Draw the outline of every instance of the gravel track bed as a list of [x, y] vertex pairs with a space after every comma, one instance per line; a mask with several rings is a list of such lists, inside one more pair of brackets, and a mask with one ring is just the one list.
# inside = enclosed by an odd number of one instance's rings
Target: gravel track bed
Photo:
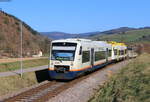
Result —
[[109, 77], [113, 74], [117, 72], [118, 72], [118, 70], [122, 68], [130, 62], [131, 61], [125, 60], [127, 61], [123, 61], [116, 64], [110, 65], [102, 69], [95, 72], [93, 73], [95, 74], [91, 74], [91, 76], [73, 85], [69, 88], [60, 93], [54, 97], [53, 97], [47, 102], [87, 102], [94, 94], [97, 88], [98, 90], [99, 86], [100, 85], [101, 85], [108, 80]]

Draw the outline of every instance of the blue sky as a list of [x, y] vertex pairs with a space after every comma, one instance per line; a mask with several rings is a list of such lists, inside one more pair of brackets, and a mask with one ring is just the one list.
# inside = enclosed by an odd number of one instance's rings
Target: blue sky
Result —
[[9, 13], [15, 16], [24, 21], [34, 29], [41, 32], [54, 31], [59, 31], [71, 33], [80, 33], [96, 31], [102, 31], [125, 26], [132, 27], [137, 27], [150, 26], [150, 0], [11, 0], [11, 2], [0, 2], [0, 8], [1, 8], [8, 13]]

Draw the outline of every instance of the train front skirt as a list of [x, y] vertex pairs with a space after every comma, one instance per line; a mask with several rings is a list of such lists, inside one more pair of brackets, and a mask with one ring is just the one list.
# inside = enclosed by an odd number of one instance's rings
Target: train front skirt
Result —
[[86, 72], [91, 72], [95, 70], [103, 67], [109, 63], [102, 63], [104, 64], [97, 65], [89, 68], [85, 70], [77, 71], [70, 71], [62, 73], [59, 73], [54, 70], [49, 70], [49, 74], [51, 79], [57, 79], [70, 80], [75, 78], [85, 73]]

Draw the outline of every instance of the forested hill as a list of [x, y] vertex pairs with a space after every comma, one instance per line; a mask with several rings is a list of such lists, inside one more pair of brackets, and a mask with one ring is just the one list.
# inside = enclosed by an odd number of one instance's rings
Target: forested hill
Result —
[[20, 20], [23, 24], [23, 54], [25, 57], [28, 53], [29, 56], [33, 54], [35, 54], [40, 50], [44, 51], [42, 52], [47, 52], [49, 47], [49, 42], [50, 40], [46, 37], [42, 35], [41, 35], [36, 31], [34, 30], [28, 25], [16, 17], [7, 13], [3, 11], [0, 11], [0, 57], [18, 57], [20, 52], [19, 53], [20, 45]]

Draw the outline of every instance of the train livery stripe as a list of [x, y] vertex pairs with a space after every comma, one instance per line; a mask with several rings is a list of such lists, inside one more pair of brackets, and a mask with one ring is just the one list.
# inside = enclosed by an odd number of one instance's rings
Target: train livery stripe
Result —
[[92, 66], [88, 66], [78, 69], [73, 69], [69, 71], [81, 71], [87, 69], [92, 68]]
[[47, 68], [50, 70], [54, 70], [54, 68]]
[[[92, 68], [91, 64], [90, 66], [88, 66], [78, 69], [73, 69], [69, 71], [81, 71], [87, 69]], [[105, 63], [107, 62], [101, 62], [99, 63], [93, 65], [95, 66], [100, 65]], [[49, 70], [54, 70], [54, 68], [49, 68]]]
[[106, 63], [106, 61], [102, 62], [100, 62], [96, 64], [93, 65], [95, 66], [100, 65]]

